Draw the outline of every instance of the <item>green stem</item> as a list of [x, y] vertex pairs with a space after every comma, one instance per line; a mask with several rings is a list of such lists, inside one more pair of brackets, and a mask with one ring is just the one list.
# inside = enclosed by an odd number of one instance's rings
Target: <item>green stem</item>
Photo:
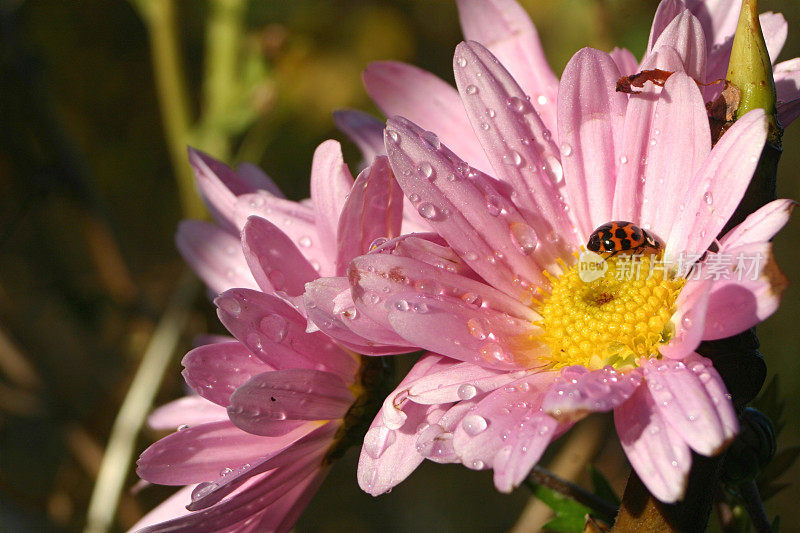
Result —
[[131, 0], [139, 10], [148, 28], [156, 86], [158, 94], [165, 134], [176, 179], [184, 215], [195, 218], [205, 218], [206, 210], [196, 191], [193, 175], [187, 161], [186, 149], [189, 142], [191, 123], [191, 114], [179, 38], [177, 30], [176, 1], [172, 0]]
[[245, 30], [244, 20], [247, 6], [246, 0], [213, 0], [209, 2], [210, 14], [206, 34], [206, 58], [205, 62], [203, 116], [198, 133], [203, 148], [216, 157], [225, 160], [230, 159], [230, 136], [219, 127], [233, 107], [237, 92], [240, 75], [241, 40]]
[[617, 507], [587, 490], [556, 475], [544, 468], [537, 465], [538, 466], [534, 466], [529, 477], [524, 480], [524, 484], [533, 491], [536, 485], [540, 485], [559, 493], [594, 511], [597, 517], [609, 524], [613, 523], [618, 511]]

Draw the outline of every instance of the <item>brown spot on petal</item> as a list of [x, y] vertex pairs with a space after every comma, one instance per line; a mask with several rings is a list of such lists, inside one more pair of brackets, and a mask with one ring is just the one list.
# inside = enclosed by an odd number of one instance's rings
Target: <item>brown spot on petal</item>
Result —
[[776, 263], [770, 249], [767, 256], [765, 265], [762, 270], [762, 274], [766, 279], [770, 286], [770, 290], [773, 295], [780, 297], [789, 284], [788, 280]]

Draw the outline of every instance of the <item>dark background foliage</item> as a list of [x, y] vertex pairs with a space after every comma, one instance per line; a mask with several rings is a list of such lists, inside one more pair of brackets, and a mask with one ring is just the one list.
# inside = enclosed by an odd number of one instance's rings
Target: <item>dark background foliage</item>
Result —
[[[173, 245], [173, 234], [182, 214], [154, 84], [147, 30], [132, 2], [117, 0], [0, 0], [0, 381], [0, 530], [77, 530], [81, 527], [109, 430], [152, 331], [183, 267]], [[395, 59], [415, 63], [452, 82], [452, 51], [461, 38], [454, 2], [418, 0], [297, 0], [290, 2], [250, 2], [242, 43], [251, 51], [253, 84], [242, 116], [232, 113], [208, 128], [234, 133], [228, 159], [257, 161], [294, 200], [307, 196], [311, 156], [316, 145], [327, 138], [344, 139], [334, 128], [330, 112], [343, 106], [373, 110], [360, 81], [360, 72], [370, 60]], [[461, 467], [425, 464], [390, 495], [375, 499], [359, 491], [355, 479], [356, 449], [340, 461], [296, 528], [300, 531], [503, 531], [511, 528], [530, 498], [524, 487], [508, 497], [493, 490], [490, 473], [476, 473]], [[559, 73], [574, 50], [588, 45], [607, 50], [617, 44], [642, 55], [657, 2], [633, 0], [567, 0], [547, 2], [523, 2], [535, 21], [554, 69]], [[798, 366], [800, 291], [795, 284], [786, 291], [782, 309], [758, 329], [771, 375], [778, 375], [788, 421], [778, 441], [781, 448], [800, 443], [800, 374]], [[206, 2], [177, 1], [192, 113], [201, 110]], [[787, 131], [779, 178], [779, 196], [800, 199], [800, 124]], [[776, 257], [791, 281], [800, 280], [800, 224], [795, 218], [775, 241]], [[122, 531], [170, 491], [153, 486], [121, 498], [116, 527]], [[782, 11], [789, 21], [790, 35], [781, 60], [800, 55], [800, 8], [794, 0], [762, 1], [761, 10]], [[603, 447], [596, 462], [619, 492], [625, 486], [626, 466], [612, 437]], [[768, 501], [769, 514], [779, 513], [790, 530], [798, 520], [799, 483]], [[187, 349], [194, 334], [220, 330], [207, 299], [196, 303], [181, 349]], [[155, 400], [160, 405], [183, 394], [177, 356]], [[141, 450], [160, 435], [145, 429], [135, 447]], [[358, 162], [355, 147], [345, 142], [345, 154], [353, 168]], [[799, 481], [797, 464], [781, 475], [781, 481]], [[127, 488], [137, 483], [132, 465], [119, 465], [129, 471]], [[609, 427], [603, 420], [590, 422], [593, 433]]]

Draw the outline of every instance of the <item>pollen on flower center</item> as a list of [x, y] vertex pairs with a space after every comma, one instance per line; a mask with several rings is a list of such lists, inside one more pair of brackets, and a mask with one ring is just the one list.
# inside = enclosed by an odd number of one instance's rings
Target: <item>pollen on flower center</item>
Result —
[[592, 281], [584, 281], [580, 276], [581, 262], [557, 277], [548, 275], [553, 283], [550, 293], [545, 295], [538, 310], [543, 319], [537, 323], [544, 330], [541, 338], [549, 348], [550, 355], [544, 358], [554, 368], [580, 364], [594, 370], [610, 364], [619, 370], [633, 368], [640, 357], [650, 357], [658, 354], [658, 344], [666, 342], [672, 337], [672, 325], [670, 319], [674, 313], [676, 299], [685, 281], [662, 269], [659, 255], [634, 256], [622, 254], [606, 259], [608, 269], [604, 275]]

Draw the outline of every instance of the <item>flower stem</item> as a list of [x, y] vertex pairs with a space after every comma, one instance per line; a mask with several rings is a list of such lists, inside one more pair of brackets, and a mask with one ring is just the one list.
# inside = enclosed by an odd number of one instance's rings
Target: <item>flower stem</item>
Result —
[[85, 533], [103, 533], [109, 530], [115, 515], [123, 485], [128, 476], [137, 436], [144, 423], [165, 372], [172, 361], [182, 333], [190, 314], [192, 303], [199, 291], [199, 284], [194, 275], [187, 271], [178, 282], [170, 301], [152, 336], [112, 427], [90, 500]]
[[772, 527], [765, 510], [756, 484], [754, 480], [750, 480], [740, 485], [739, 489], [744, 505], [750, 516], [753, 526], [757, 533], [772, 533]]
[[615, 517], [618, 511], [617, 507], [587, 490], [577, 485], [557, 476], [544, 468], [537, 465], [533, 467], [530, 475], [524, 482], [527, 487], [534, 491], [536, 485], [541, 485], [567, 497], [591, 509], [596, 512], [596, 516], [608, 523], [613, 523]]
[[176, 179], [181, 203], [184, 215], [193, 218], [204, 218], [206, 210], [196, 191], [193, 175], [187, 161], [186, 150], [189, 140], [192, 119], [189, 104], [189, 100], [177, 26], [176, 2], [172, 0], [132, 0], [133, 4], [137, 7], [148, 30], [155, 79], [165, 134]]

